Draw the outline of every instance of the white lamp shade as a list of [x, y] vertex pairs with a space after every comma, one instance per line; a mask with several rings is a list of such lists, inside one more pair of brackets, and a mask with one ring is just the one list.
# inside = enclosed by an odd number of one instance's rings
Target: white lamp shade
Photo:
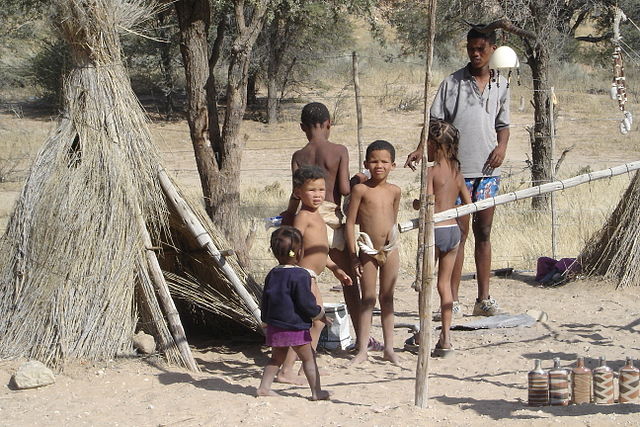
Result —
[[491, 57], [489, 64], [489, 67], [493, 69], [510, 68], [515, 68], [519, 67], [519, 61], [517, 55], [513, 49], [507, 46], [499, 46], [495, 51]]

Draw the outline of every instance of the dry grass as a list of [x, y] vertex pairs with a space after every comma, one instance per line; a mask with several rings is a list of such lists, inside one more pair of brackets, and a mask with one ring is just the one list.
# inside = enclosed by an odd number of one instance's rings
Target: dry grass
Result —
[[[340, 117], [333, 129], [331, 139], [347, 146], [351, 154], [351, 172], [357, 169], [355, 106], [352, 93], [349, 56], [332, 60], [316, 71], [314, 88], [301, 91], [296, 102], [283, 105], [285, 122], [271, 126], [247, 121], [242, 125], [248, 145], [242, 163], [242, 202], [244, 221], [239, 226], [247, 228], [257, 223], [257, 235], [251, 253], [255, 277], [259, 282], [274, 263], [268, 249], [268, 232], [260, 222], [261, 218], [276, 215], [285, 208], [290, 183], [289, 160], [292, 152], [307, 143], [298, 125], [299, 112], [303, 104], [312, 100], [323, 102]], [[557, 72], [556, 82], [559, 116], [557, 123], [557, 153], [574, 144], [559, 173], [561, 178], [580, 174], [587, 168], [595, 170], [637, 159], [638, 151], [636, 132], [624, 137], [618, 133], [616, 120], [621, 115], [607, 94], [609, 73], [606, 69], [595, 74], [575, 65]], [[399, 216], [400, 221], [415, 217], [410, 201], [419, 194], [419, 175], [401, 167], [407, 154], [415, 148], [422, 120], [423, 67], [419, 58], [389, 64], [379, 57], [379, 52], [362, 53], [360, 62], [364, 115], [364, 142], [386, 138], [396, 146], [397, 166], [390, 179], [402, 187], [403, 195]], [[512, 267], [525, 270], [534, 269], [537, 257], [551, 255], [551, 215], [531, 212], [529, 200], [498, 207], [493, 228], [493, 268]], [[589, 184], [557, 193], [559, 226], [558, 247], [560, 256], [577, 256], [588, 238], [602, 226], [629, 182], [626, 176]], [[530, 150], [528, 136], [524, 128], [532, 122], [531, 91], [525, 75], [521, 87], [512, 79], [512, 129], [503, 182], [503, 192], [530, 186], [526, 165]], [[186, 123], [158, 123], [152, 125], [151, 130], [165, 163], [190, 197], [202, 197]], [[43, 130], [36, 121], [0, 115], [1, 144], [5, 144], [12, 153], [24, 151], [29, 156], [34, 152], [33, 141], [40, 141]], [[401, 235], [402, 274], [411, 277], [415, 274], [416, 233]], [[466, 273], [474, 270], [471, 243], [467, 248]], [[435, 71], [433, 82], [439, 82], [451, 69]], [[14, 188], [0, 184], [2, 197]], [[520, 98], [524, 98], [524, 111], [518, 111]], [[631, 81], [634, 70], [627, 70]], [[630, 105], [636, 95], [629, 96]], [[333, 281], [325, 275], [325, 281]]]

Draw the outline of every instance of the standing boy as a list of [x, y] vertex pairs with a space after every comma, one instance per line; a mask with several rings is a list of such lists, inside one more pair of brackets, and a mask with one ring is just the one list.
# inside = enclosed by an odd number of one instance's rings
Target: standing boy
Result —
[[[347, 243], [356, 275], [361, 278], [361, 284], [360, 337], [368, 337], [370, 332], [373, 308], [376, 300], [376, 284], [378, 273], [380, 280], [379, 298], [384, 342], [384, 358], [395, 364], [399, 363], [398, 356], [394, 353], [393, 344], [394, 314], [394, 289], [399, 269], [399, 255], [397, 247], [397, 230], [396, 226], [401, 192], [399, 187], [387, 182], [388, 175], [395, 167], [395, 149], [388, 141], [376, 140], [367, 147], [365, 165], [372, 177], [363, 183], [355, 185], [352, 191], [347, 217], [346, 231]], [[353, 365], [367, 360], [368, 350], [368, 343], [364, 340], [359, 341], [357, 354], [352, 360]], [[358, 235], [359, 257], [356, 253], [356, 244], [355, 227], [356, 222], [361, 227]]]
[[[301, 208], [293, 220], [293, 226], [302, 233], [302, 257], [297, 265], [306, 269], [311, 276], [311, 292], [315, 296], [317, 304], [322, 308], [323, 302], [317, 283], [317, 277], [327, 266], [345, 287], [352, 286], [352, 280], [346, 272], [339, 267], [328, 257], [329, 249], [326, 224], [318, 211], [325, 199], [325, 172], [318, 166], [305, 165], [295, 170], [293, 177], [293, 189], [294, 195], [301, 204]], [[294, 351], [290, 350], [277, 376], [278, 382], [295, 383], [305, 382], [303, 378], [292, 370], [297, 356]], [[319, 337], [325, 324], [319, 320], [314, 320], [310, 331], [314, 352], [317, 347]]]
[[[345, 271], [352, 275], [350, 259], [345, 246], [343, 216], [341, 207], [342, 197], [350, 195], [349, 168], [349, 160], [347, 148], [342, 145], [333, 143], [329, 141], [331, 126], [330, 114], [326, 106], [318, 101], [303, 106], [300, 127], [307, 137], [308, 142], [304, 147], [293, 154], [291, 164], [292, 174], [303, 165], [315, 165], [325, 170], [325, 178], [326, 190], [325, 199], [318, 209], [321, 216], [325, 222], [329, 245], [329, 255], [332, 261]], [[360, 292], [357, 286], [343, 287], [344, 298], [356, 332], [356, 341], [358, 341], [359, 323]], [[298, 197], [292, 194], [287, 210], [283, 214], [283, 224], [292, 224], [299, 204]], [[355, 276], [352, 280], [355, 285]]]
[[[496, 47], [496, 32], [482, 33], [472, 28], [467, 35], [467, 52], [470, 62], [463, 68], [450, 75], [441, 84], [429, 112], [432, 118], [443, 120], [454, 125], [460, 132], [459, 152], [458, 156], [465, 181], [473, 202], [497, 196], [500, 180], [500, 167], [504, 160], [509, 137], [509, 91], [506, 79], [501, 76], [493, 77], [488, 63]], [[491, 247], [490, 236], [494, 212], [494, 207], [473, 213], [472, 228], [475, 240], [474, 252], [478, 290], [473, 315], [491, 316], [499, 313], [498, 303], [489, 294], [489, 281], [491, 266]], [[458, 292], [464, 259], [464, 247], [469, 229], [469, 218], [460, 218], [461, 240], [452, 276], [453, 314], [461, 317], [461, 307], [458, 300]], [[408, 156], [405, 166], [415, 170], [415, 163], [422, 159], [422, 147], [420, 146]]]

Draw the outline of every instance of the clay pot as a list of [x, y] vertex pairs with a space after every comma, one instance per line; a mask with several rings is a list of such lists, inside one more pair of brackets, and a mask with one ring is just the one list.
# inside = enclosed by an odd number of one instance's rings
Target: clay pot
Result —
[[592, 371], [584, 365], [584, 357], [579, 357], [572, 371], [572, 402], [576, 404], [591, 403], [592, 374]]
[[570, 371], [561, 367], [559, 358], [554, 358], [554, 367], [549, 372], [549, 404], [555, 406], [567, 406], [570, 402]]
[[637, 403], [640, 392], [640, 370], [634, 367], [632, 358], [627, 357], [625, 366], [620, 369], [619, 376], [619, 403]]
[[539, 359], [536, 359], [534, 369], [528, 373], [528, 402], [529, 406], [544, 406], [548, 405], [549, 397], [549, 374], [541, 368], [541, 363]]
[[593, 370], [593, 380], [594, 402], [597, 404], [614, 404], [614, 377], [612, 369], [606, 365], [606, 361], [604, 357], [600, 357], [600, 363], [598, 367]]

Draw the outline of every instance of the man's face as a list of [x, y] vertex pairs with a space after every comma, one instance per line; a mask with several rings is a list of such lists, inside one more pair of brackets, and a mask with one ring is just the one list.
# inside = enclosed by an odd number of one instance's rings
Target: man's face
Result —
[[492, 55], [496, 48], [496, 45], [494, 45], [482, 38], [469, 39], [467, 43], [467, 52], [472, 68], [477, 69], [481, 69], [487, 66]]

